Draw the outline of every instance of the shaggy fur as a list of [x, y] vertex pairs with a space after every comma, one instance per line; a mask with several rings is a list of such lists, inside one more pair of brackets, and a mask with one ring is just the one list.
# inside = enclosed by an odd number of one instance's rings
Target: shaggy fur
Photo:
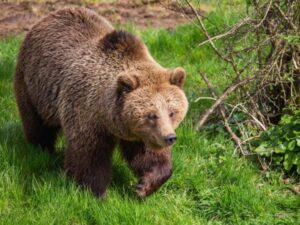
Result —
[[143, 42], [133, 35], [127, 32], [114, 30], [108, 21], [89, 10], [81, 8], [73, 8], [60, 10], [46, 17], [36, 24], [27, 35], [21, 47], [14, 79], [14, 86], [17, 103], [23, 124], [24, 132], [27, 141], [53, 152], [57, 133], [61, 128], [66, 136], [67, 146], [65, 154], [65, 171], [80, 184], [89, 187], [97, 196], [104, 196], [108, 184], [111, 176], [111, 159], [114, 146], [119, 142], [125, 159], [139, 179], [136, 191], [140, 197], [147, 196], [159, 188], [171, 175], [171, 145], [175, 140], [175, 129], [183, 119], [187, 111], [188, 104], [182, 88], [186, 73], [180, 68], [170, 70], [163, 68], [153, 60]]

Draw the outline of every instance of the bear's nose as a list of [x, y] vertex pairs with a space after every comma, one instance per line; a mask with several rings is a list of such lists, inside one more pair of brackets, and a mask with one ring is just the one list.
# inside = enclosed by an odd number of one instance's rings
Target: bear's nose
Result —
[[169, 145], [171, 145], [175, 143], [176, 141], [176, 134], [168, 134], [165, 138], [165, 142]]

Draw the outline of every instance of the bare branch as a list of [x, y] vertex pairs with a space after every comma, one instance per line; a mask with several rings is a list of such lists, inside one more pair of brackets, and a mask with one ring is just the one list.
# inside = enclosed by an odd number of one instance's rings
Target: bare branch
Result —
[[231, 60], [223, 56], [223, 54], [217, 49], [208, 32], [205, 27], [201, 17], [195, 9], [188, 0], [185, 0], [185, 1], [189, 6], [194, 13], [196, 17], [202, 31], [205, 35], [208, 40], [208, 41], [218, 56], [223, 59], [223, 60], [227, 62], [232, 63]]
[[[221, 104], [218, 108], [222, 117], [224, 125], [228, 133], [230, 134], [232, 139], [236, 144], [239, 148], [242, 155], [248, 155], [249, 153], [247, 150], [243, 149], [242, 143], [240, 139], [234, 132], [228, 122], [228, 120], [225, 114], [225, 110], [223, 106]], [[200, 74], [202, 78], [205, 82], [212, 95], [214, 98], [218, 99], [218, 97], [214, 90], [213, 86], [212, 85], [209, 81], [205, 74], [200, 72]]]
[[201, 46], [209, 42], [217, 40], [233, 34], [240, 28], [249, 22], [252, 19], [249, 17], [247, 17], [245, 18], [230, 28], [230, 30], [226, 32], [215, 36], [210, 38], [210, 39], [207, 40], [200, 43], [199, 46]]
[[255, 79], [255, 75], [251, 77], [246, 78], [243, 80], [234, 82], [226, 88], [222, 95], [218, 98], [215, 102], [206, 112], [200, 119], [198, 123], [196, 128], [199, 129], [203, 128], [202, 127], [206, 122], [208, 118], [222, 102], [223, 101], [227, 98], [228, 95], [234, 91], [239, 87], [242, 85], [244, 85]]
[[256, 25], [256, 27], [260, 27], [266, 19], [272, 5], [273, 1], [274, 0], [270, 0], [270, 1], [267, 8], [263, 18], [260, 22], [260, 23]]
[[296, 25], [289, 19], [287, 17], [278, 5], [276, 2], [274, 5], [276, 9], [280, 12], [281, 15], [288, 24], [296, 31], [298, 30]]

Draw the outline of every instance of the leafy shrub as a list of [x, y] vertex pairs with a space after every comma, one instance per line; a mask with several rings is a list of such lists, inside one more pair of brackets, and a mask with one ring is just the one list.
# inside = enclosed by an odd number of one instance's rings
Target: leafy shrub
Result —
[[300, 110], [296, 110], [293, 115], [284, 115], [281, 120], [279, 124], [271, 127], [260, 136], [258, 143], [258, 147], [254, 151], [260, 155], [263, 156], [271, 157], [272, 161], [275, 165], [282, 165], [286, 171], [290, 171], [294, 167], [299, 175], [300, 173]]

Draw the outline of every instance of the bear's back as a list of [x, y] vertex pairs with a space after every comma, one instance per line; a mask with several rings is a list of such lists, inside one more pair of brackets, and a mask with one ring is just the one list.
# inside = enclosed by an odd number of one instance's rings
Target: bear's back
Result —
[[[114, 29], [109, 22], [92, 11], [87, 9], [77, 7], [59, 10], [46, 17], [33, 26], [24, 39], [19, 56], [17, 68], [22, 73], [17, 73], [18, 79], [24, 80], [29, 95], [38, 112], [44, 117], [54, 117], [58, 109], [58, 97], [61, 90], [65, 90], [65, 81], [67, 78], [71, 87], [72, 83], [87, 82], [83, 78], [88, 71], [93, 69], [92, 66], [86, 65], [90, 57], [86, 55], [92, 55], [93, 48], [99, 40], [108, 33], [112, 32]], [[82, 83], [82, 87], [87, 86]], [[72, 75], [72, 79], [68, 78]]]
[[44, 35], [48, 34], [47, 38], [52, 38], [55, 40], [65, 41], [63, 43], [72, 42], [78, 43], [88, 41], [94, 38], [100, 38], [109, 32], [110, 32], [114, 29], [109, 22], [105, 18], [101, 17], [94, 12], [84, 8], [77, 7], [73, 8], [68, 8], [56, 11], [55, 13], [51, 14], [43, 20], [41, 20], [33, 29], [37, 34], [40, 30]]
[[[26, 36], [22, 45], [19, 57], [20, 66], [24, 69], [25, 76], [38, 76], [38, 74], [43, 73], [45, 77], [49, 76], [45, 72], [47, 73], [51, 71], [55, 73], [55, 69], [61, 70], [65, 66], [74, 61], [76, 58], [79, 59], [78, 52], [82, 52], [92, 49], [96, 42], [108, 33], [112, 32], [114, 29], [107, 20], [99, 16], [94, 12], [90, 10], [78, 7], [74, 8], [69, 8], [56, 11], [35, 24]], [[31, 78], [27, 77], [25, 80]]]
[[97, 41], [106, 34], [113, 31], [114, 29], [107, 20], [99, 16], [93, 11], [87, 9], [76, 7], [78, 8], [69, 8], [56, 11], [43, 19], [33, 26], [31, 30], [26, 37], [23, 44], [22, 51], [27, 51], [33, 54], [46, 57], [50, 55], [60, 59], [60, 57], [77, 48], [79, 48], [89, 42]]

